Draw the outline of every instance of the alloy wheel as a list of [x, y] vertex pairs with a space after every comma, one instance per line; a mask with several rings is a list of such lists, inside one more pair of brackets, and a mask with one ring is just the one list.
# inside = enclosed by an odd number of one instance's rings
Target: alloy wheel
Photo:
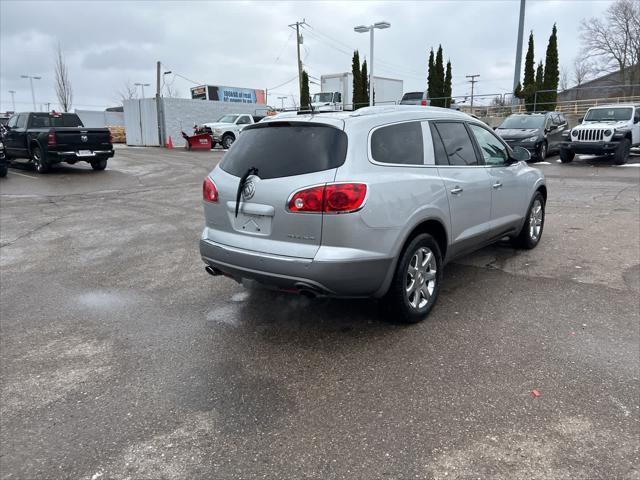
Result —
[[411, 307], [416, 310], [420, 310], [426, 307], [430, 300], [436, 285], [436, 279], [437, 265], [435, 256], [429, 248], [421, 247], [415, 252], [410, 261], [407, 270], [405, 284], [405, 292], [406, 298]]
[[539, 239], [542, 228], [544, 214], [542, 204], [539, 199], [535, 199], [530, 211], [529, 222], [529, 235], [532, 241], [536, 241]]

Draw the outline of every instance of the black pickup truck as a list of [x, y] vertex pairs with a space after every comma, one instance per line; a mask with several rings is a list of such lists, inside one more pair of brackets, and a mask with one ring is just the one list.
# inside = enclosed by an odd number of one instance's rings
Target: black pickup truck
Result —
[[111, 134], [107, 128], [90, 128], [84, 127], [78, 115], [73, 113], [52, 113], [33, 112], [14, 114], [3, 128], [3, 140], [8, 158], [12, 160], [24, 158], [32, 162], [39, 173], [46, 173], [53, 164], [63, 162], [74, 164], [79, 161], [89, 162], [94, 170], [104, 170], [107, 165], [107, 160], [114, 155]]

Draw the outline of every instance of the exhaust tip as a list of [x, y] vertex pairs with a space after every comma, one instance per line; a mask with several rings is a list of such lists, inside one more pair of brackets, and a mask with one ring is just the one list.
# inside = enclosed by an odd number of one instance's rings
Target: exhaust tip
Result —
[[205, 271], [211, 275], [214, 276], [219, 276], [223, 274], [221, 271], [209, 265], [208, 264], [205, 268]]

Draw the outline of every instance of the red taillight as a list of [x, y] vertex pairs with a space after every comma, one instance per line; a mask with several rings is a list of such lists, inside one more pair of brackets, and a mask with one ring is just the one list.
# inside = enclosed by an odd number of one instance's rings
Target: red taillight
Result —
[[336, 213], [347, 213], [355, 211], [361, 208], [364, 202], [366, 196], [367, 188], [365, 184], [357, 183], [339, 183], [337, 184], [329, 184], [308, 188], [295, 192], [291, 197], [288, 204], [289, 211], [294, 212], [321, 213], [319, 212]]
[[203, 200], [207, 202], [218, 202], [218, 192], [216, 187], [213, 181], [208, 177], [206, 177], [203, 183]]
[[422, 100], [421, 102], [421, 106], [427, 106], [427, 100]]
[[48, 132], [47, 140], [47, 144], [49, 147], [54, 146], [56, 146], [57, 142], [56, 135], [55, 131], [53, 129]]
[[108, 140], [109, 144], [113, 144], [113, 136], [111, 131], [109, 129], [108, 136]]

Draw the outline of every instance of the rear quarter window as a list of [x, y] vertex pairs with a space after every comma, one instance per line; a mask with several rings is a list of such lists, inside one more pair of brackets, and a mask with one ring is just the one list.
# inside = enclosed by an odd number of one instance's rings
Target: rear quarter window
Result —
[[289, 122], [267, 122], [245, 128], [237, 140], [225, 155], [220, 164], [221, 169], [230, 174], [241, 177], [251, 168], [257, 168], [259, 178], [264, 179], [277, 178], [312, 173], [339, 167], [345, 162], [347, 148], [347, 136], [343, 131], [329, 125]]
[[424, 150], [422, 128], [420, 121], [395, 124], [381, 127], [375, 130], [371, 136], [371, 155], [374, 161], [388, 164], [411, 165], [424, 165]]

